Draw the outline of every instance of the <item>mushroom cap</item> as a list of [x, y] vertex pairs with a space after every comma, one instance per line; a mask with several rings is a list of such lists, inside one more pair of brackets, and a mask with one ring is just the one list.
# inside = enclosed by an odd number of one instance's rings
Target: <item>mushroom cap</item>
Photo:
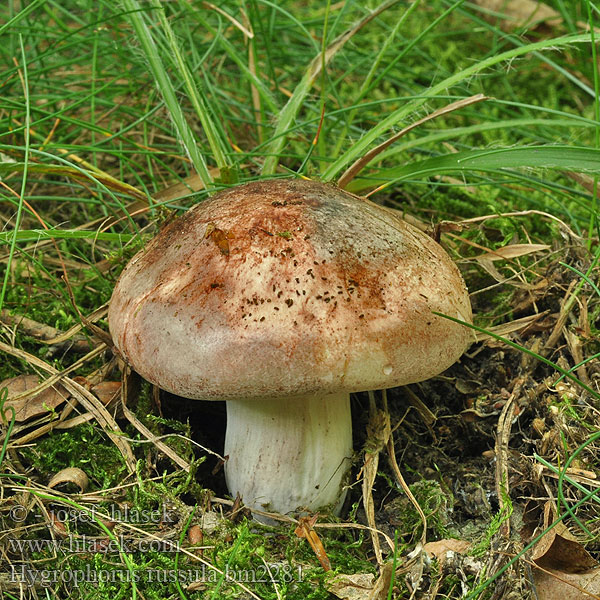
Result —
[[471, 329], [436, 315], [435, 311], [470, 323], [472, 316], [467, 290], [458, 269], [439, 244], [391, 211], [331, 185], [313, 181], [280, 179], [245, 184], [220, 192], [170, 223], [127, 264], [117, 283], [109, 306], [109, 324], [114, 343], [126, 361], [147, 380], [177, 395], [200, 399], [227, 400], [360, 391], [392, 387], [424, 380], [442, 372], [459, 358], [472, 340]]

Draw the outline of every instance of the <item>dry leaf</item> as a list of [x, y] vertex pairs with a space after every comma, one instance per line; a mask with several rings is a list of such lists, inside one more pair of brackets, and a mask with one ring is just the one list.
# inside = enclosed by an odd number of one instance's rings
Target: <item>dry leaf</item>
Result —
[[514, 278], [505, 277], [495, 268], [494, 261], [487, 257], [480, 256], [476, 258], [479, 265], [499, 283], [510, 283], [511, 286], [524, 290], [536, 290], [536, 285], [519, 281], [515, 281]]
[[495, 339], [490, 333], [492, 333], [505, 337], [509, 334], [526, 328], [546, 315], [550, 312], [548, 310], [543, 312], [527, 316], [512, 321], [495, 326], [489, 327], [487, 330], [489, 333], [479, 332], [475, 333], [477, 343], [478, 342], [490, 339]]
[[560, 14], [542, 2], [535, 0], [475, 0], [476, 4], [485, 8], [504, 17], [499, 24], [503, 29], [508, 30], [520, 28], [526, 25], [532, 28], [543, 22], [555, 25], [562, 22], [562, 18]]
[[390, 587], [392, 584], [392, 578], [394, 574], [394, 566], [392, 562], [387, 562], [381, 567], [379, 576], [367, 600], [385, 600], [388, 598]]
[[329, 592], [342, 600], [386, 600], [392, 582], [393, 568], [392, 562], [387, 562], [381, 566], [379, 577], [375, 580], [375, 576], [371, 574], [361, 573], [347, 575], [345, 574], [339, 574], [327, 582], [326, 586]]
[[465, 540], [455, 539], [443, 539], [437, 541], [425, 543], [424, 549], [428, 554], [434, 556], [440, 564], [443, 564], [447, 558], [449, 553], [451, 552], [459, 554], [465, 554], [471, 549], [471, 543]]
[[76, 485], [79, 488], [80, 492], [84, 492], [87, 488], [89, 484], [89, 479], [86, 473], [81, 469], [74, 467], [70, 467], [61, 470], [53, 476], [47, 486], [52, 489], [62, 484], [68, 483]]
[[533, 576], [537, 600], [589, 600], [600, 598], [600, 567], [584, 573], [566, 573], [559, 571], [549, 570], [545, 572], [538, 569], [535, 570]]
[[49, 521], [55, 534], [65, 539], [68, 535], [68, 532], [64, 523], [54, 511], [50, 510], [49, 509], [48, 514]]
[[[582, 546], [563, 523], [559, 522], [549, 531], [540, 540], [534, 547], [532, 553], [532, 558], [537, 565], [545, 569], [549, 569], [571, 573], [583, 572], [598, 566], [596, 561]], [[543, 529], [548, 528], [556, 518], [551, 502], [546, 502], [544, 508]]]
[[193, 546], [202, 544], [204, 537], [203, 530], [199, 525], [195, 524], [190, 527], [188, 531], [188, 539], [189, 543]]
[[560, 571], [567, 573], [576, 573], [585, 571], [598, 566], [597, 562], [571, 534], [563, 524], [559, 523], [540, 540], [533, 549], [532, 556], [534, 562], [542, 568]]
[[121, 381], [103, 381], [96, 385], [91, 388], [92, 393], [105, 405], [107, 405], [120, 393], [121, 387]]
[[[563, 523], [559, 522], [539, 540], [532, 550], [533, 567], [533, 577], [538, 600], [570, 600], [592, 598], [600, 598], [600, 567], [596, 561], [575, 538]], [[555, 521], [556, 516], [551, 502], [545, 502], [542, 527], [544, 530]]]
[[511, 259], [541, 251], [550, 249], [550, 246], [545, 244], [510, 244], [494, 250], [491, 250], [481, 255], [474, 257], [477, 260], [493, 261]]
[[11, 399], [39, 386], [40, 382], [37, 375], [20, 375], [6, 380], [0, 383], [0, 389], [4, 388], [8, 388], [8, 397], [4, 404], [4, 410], [9, 409], [7, 415], [9, 419], [11, 413], [10, 408], [12, 407], [15, 412], [15, 420], [18, 422], [23, 422], [35, 417], [46, 414], [60, 405], [70, 396], [61, 384], [56, 384], [43, 390], [37, 394], [16, 399]]
[[577, 182], [588, 191], [593, 193], [594, 189], [594, 179], [588, 175], [583, 174], [574, 172], [566, 172], [564, 173]]
[[295, 534], [300, 538], [306, 538], [318, 559], [322, 567], [326, 571], [331, 571], [331, 565], [322, 542], [313, 528], [318, 516], [317, 514], [312, 517], [300, 517], [298, 520], [298, 525], [295, 530]]
[[369, 597], [374, 587], [375, 575], [368, 573], [358, 573], [356, 574], [340, 574], [335, 577], [326, 584], [327, 590], [341, 600], [368, 600]]

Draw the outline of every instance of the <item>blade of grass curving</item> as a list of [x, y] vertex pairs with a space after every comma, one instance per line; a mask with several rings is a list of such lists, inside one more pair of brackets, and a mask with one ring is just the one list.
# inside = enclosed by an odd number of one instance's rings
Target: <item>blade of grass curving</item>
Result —
[[440, 156], [399, 167], [379, 170], [373, 177], [355, 180], [346, 188], [350, 191], [358, 192], [374, 187], [379, 182], [383, 182], [380, 189], [406, 179], [456, 172], [481, 171], [493, 173], [501, 172], [506, 169], [531, 168], [543, 168], [581, 172], [600, 173], [600, 150], [589, 148], [562, 146], [528, 146], [526, 147], [507, 148], [478, 151], [466, 151]]
[[101, 184], [107, 189], [111, 189], [123, 194], [143, 200], [147, 200], [147, 195], [134, 187], [113, 177], [107, 173], [82, 168], [68, 165], [59, 165], [22, 162], [17, 163], [0, 163], [0, 176], [16, 172], [20, 172], [25, 173], [26, 171], [46, 174], [51, 175], [58, 175], [74, 179], [88, 181], [92, 180]]
[[[380, 158], [388, 158], [409, 148], [420, 146], [421, 142], [426, 143], [462, 136], [472, 133], [478, 133], [494, 129], [507, 129], [514, 131], [515, 127], [532, 127], [538, 125], [546, 125], [553, 130], [557, 127], [596, 127], [596, 122], [592, 119], [562, 111], [545, 108], [536, 105], [500, 100], [495, 98], [492, 102], [497, 104], [546, 113], [552, 115], [557, 115], [560, 119], [547, 119], [536, 117], [529, 117], [480, 123], [468, 126], [436, 131], [423, 138], [414, 139], [393, 147], [383, 153]], [[362, 103], [356, 107], [361, 111], [374, 110], [381, 112], [386, 109], [381, 106], [422, 98], [422, 95], [400, 97], [390, 97]], [[316, 116], [291, 126], [287, 133], [303, 130], [308, 125], [320, 122], [320, 116]], [[355, 106], [347, 106], [328, 112], [329, 117], [341, 116], [353, 110]], [[437, 100], [457, 100], [456, 96], [437, 96]], [[263, 149], [264, 145], [258, 145], [253, 151], [256, 155]]]
[[[117, 191], [131, 195], [141, 200], [147, 201], [147, 196], [132, 186], [122, 182], [105, 173], [83, 169], [76, 164], [49, 153], [31, 148], [29, 154], [38, 156], [61, 162], [63, 165], [54, 165], [30, 163], [0, 163], [0, 176], [5, 173], [18, 172], [39, 172], [53, 174], [59, 174], [86, 182], [93, 181], [109, 194], [121, 213], [125, 215], [133, 230], [138, 232], [139, 228], [128, 212], [124, 204], [117, 195], [113, 194], [113, 189]], [[0, 149], [8, 146], [3, 145]]]
[[[531, 54], [539, 59], [576, 86], [582, 90], [593, 99], [594, 95], [594, 90], [590, 88], [584, 80], [555, 62], [549, 57], [535, 50]], [[478, 25], [487, 29], [499, 39], [517, 46], [522, 46], [525, 42], [517, 36], [508, 34], [500, 28], [493, 25], [484, 19], [477, 17], [473, 12], [465, 10], [459, 8], [458, 12], [462, 15], [473, 21]], [[469, 9], [480, 9], [477, 4], [470, 3]], [[443, 0], [447, 2], [450, 0]]]
[[561, 262], [558, 263], [569, 269], [577, 274], [589, 284], [596, 293], [600, 296], [600, 288], [590, 279], [589, 274], [596, 264], [594, 262], [586, 275], [574, 267], [568, 264]]
[[199, 149], [193, 133], [177, 100], [174, 87], [167, 73], [160, 56], [154, 39], [144, 19], [143, 14], [147, 9], [141, 7], [138, 0], [123, 0], [123, 4], [127, 10], [129, 19], [133, 27], [160, 93], [170, 114], [182, 143], [193, 165], [201, 179], [205, 187], [209, 188], [213, 182], [212, 178], [208, 170], [206, 162]]
[[3, 308], [9, 280], [12, 275], [12, 263], [16, 248], [18, 234], [23, 212], [30, 154], [30, 123], [31, 119], [29, 87], [28, 76], [28, 66], [25, 52], [25, 48], [22, 35], [19, 33], [19, 41], [21, 54], [22, 70], [22, 79], [23, 93], [25, 101], [25, 109], [24, 154], [25, 160], [23, 164], [23, 171], [18, 204], [13, 231], [6, 234], [10, 236], [10, 245], [6, 268], [0, 291], [0, 311]]
[[[559, 475], [565, 470], [556, 467], [551, 463], [547, 461], [541, 456], [534, 452], [532, 457], [555, 474]], [[587, 494], [591, 491], [576, 481], [566, 475], [565, 475], [563, 479], [583, 493]], [[596, 502], [600, 502], [600, 498], [596, 497], [597, 498], [593, 498]]]
[[[354, 102], [354, 106], [347, 115], [344, 128], [331, 155], [335, 157], [339, 155], [343, 144], [347, 143], [347, 139], [350, 127], [358, 110], [358, 104], [367, 94], [374, 77], [380, 70], [380, 64], [390, 46], [395, 40], [398, 32], [406, 20], [419, 5], [420, 0], [416, 0], [409, 5], [395, 25], [390, 34], [386, 39], [380, 50], [374, 58], [372, 66], [363, 81]], [[405, 49], [400, 54], [406, 54]], [[396, 57], [392, 62], [397, 63]], [[423, 36], [423, 32], [419, 37]]]
[[[7, 387], [0, 388], [0, 422], [7, 428], [2, 446], [0, 449], [0, 466], [3, 462], [8, 446], [10, 437], [16, 421], [16, 412], [14, 407], [10, 406], [5, 409], [5, 404], [9, 394], [9, 391]], [[9, 419], [8, 415], [9, 411], [11, 413]]]
[[489, 99], [481, 93], [474, 96], [456, 101], [439, 109], [419, 120], [414, 122], [384, 142], [380, 144], [366, 153], [351, 165], [338, 180], [338, 187], [344, 189], [356, 175], [387, 148], [409, 132], [423, 124], [440, 116], [445, 115], [469, 105]]
[[[583, 366], [589, 362], [600, 357], [600, 352], [587, 357], [578, 363], [568, 369], [569, 372], [574, 372], [582, 366]], [[566, 375], [562, 375], [553, 383], [553, 387], [554, 386], [564, 379]]]
[[34, 1], [25, 6], [22, 10], [0, 27], [0, 36], [7, 30], [12, 28], [24, 18], [26, 17], [37, 8], [42, 5], [47, 1], [45, 0], [34, 0]]
[[232, 164], [226, 153], [226, 145], [220, 135], [211, 117], [206, 100], [198, 87], [182, 54], [172, 29], [166, 15], [165, 5], [156, 0], [151, 0], [151, 7], [156, 10], [173, 58], [179, 73], [183, 78], [188, 97], [201, 123], [209, 145], [213, 153], [214, 159], [221, 172], [222, 176], [230, 173]]
[[502, 336], [484, 328], [478, 326], [436, 311], [432, 311], [432, 313], [443, 318], [465, 326], [473, 330], [487, 335], [495, 339], [504, 343], [512, 348], [520, 351], [538, 360], [551, 367], [572, 381], [577, 385], [589, 393], [595, 399], [600, 400], [600, 392], [596, 391], [583, 382], [568, 370], [555, 363], [541, 355]]
[[67, 239], [71, 240], [82, 239], [88, 239], [124, 243], [136, 237], [132, 234], [103, 232], [82, 230], [67, 229], [63, 230], [59, 229], [29, 229], [16, 232], [0, 232], [0, 244], [12, 244], [13, 240], [20, 243], [26, 242], [31, 243], [52, 239]]
[[378, 72], [377, 76], [366, 89], [365, 94], [369, 94], [378, 87], [379, 82], [385, 79], [387, 75], [402, 58], [407, 55], [410, 50], [419, 44], [434, 29], [465, 2], [465, 0], [457, 0], [430, 23], [416, 36], [395, 56], [393, 60]]
[[[248, 66], [244, 57], [240, 55], [236, 47], [231, 43], [227, 39], [224, 35], [218, 35], [218, 43], [225, 52], [238, 66], [244, 77], [246, 77], [251, 84], [255, 86], [267, 108], [274, 113], [278, 113], [279, 108], [270, 91], [263, 81], [260, 80], [251, 70]], [[200, 12], [189, 12], [194, 19], [198, 20], [206, 30], [214, 36], [217, 36], [217, 30], [203, 18]], [[187, 7], [190, 11], [192, 7]], [[184, 3], [185, 8], [187, 3]]]
[[[540, 540], [567, 517], [568, 512], [564, 512], [555, 519], [555, 521], [542, 531], [535, 537], [519, 552], [501, 567], [496, 572], [470, 592], [463, 596], [464, 600], [476, 600], [480, 598], [482, 593], [495, 581], [500, 577], [524, 556], [530, 550], [536, 546]], [[571, 507], [571, 511], [575, 510], [600, 493], [600, 489], [591, 491], [578, 501]], [[592, 440], [586, 442], [586, 446], [592, 441], [596, 441], [597, 436], [593, 436]]]
[[[600, 81], [598, 66], [594, 22], [590, 0], [586, 0], [591, 39], [592, 61], [593, 76], [595, 96], [594, 101], [594, 113], [596, 121], [595, 134], [595, 146], [598, 150], [600, 147]], [[594, 240], [594, 231], [597, 224], [598, 216], [597, 212], [598, 194], [598, 175], [593, 177], [592, 207], [590, 213], [590, 219], [588, 233], [588, 243], [587, 241], [588, 250], [591, 250]]]
[[[591, 491], [566, 475], [569, 466], [574, 459], [581, 451], [583, 447], [578, 447], [569, 457], [561, 470], [546, 461], [540, 456], [534, 453], [534, 458], [558, 476], [558, 502], [560, 506], [561, 502], [566, 508], [566, 514], [570, 514], [574, 521], [587, 536], [591, 539], [594, 537], [593, 533], [581, 522], [577, 516], [573, 514], [572, 510], [565, 497], [563, 489], [564, 481], [566, 481], [584, 494], [587, 494]], [[591, 496], [596, 502], [600, 502], [600, 498], [597, 497]]]
[[277, 121], [272, 141], [267, 146], [265, 150], [266, 158], [261, 173], [265, 176], [271, 176], [275, 174], [281, 153], [287, 140], [287, 132], [297, 115], [306, 97], [314, 82], [324, 68], [344, 45], [364, 26], [390, 7], [396, 4], [400, 0], [388, 0], [368, 14], [351, 28], [336, 38], [327, 48], [324, 53], [320, 52], [311, 62], [300, 82], [295, 88], [291, 97], [282, 110]]
[[357, 141], [354, 145], [331, 164], [322, 175], [322, 181], [330, 181], [336, 178], [342, 170], [365, 153], [370, 145], [381, 135], [421, 107], [426, 101], [451, 88], [457, 84], [494, 65], [537, 50], [562, 47], [572, 44], [589, 42], [591, 38], [590, 34], [581, 34], [565, 36], [548, 40], [544, 40], [509, 50], [476, 63], [461, 71], [452, 75], [425, 91], [422, 97], [409, 102], [383, 120]]
[[464, 139], [469, 135], [495, 130], [505, 130], [514, 131], [520, 128], [543, 126], [571, 128], [582, 127], [588, 127], [592, 125], [575, 119], [518, 118], [492, 122], [487, 122], [461, 127], [439, 130], [419, 138], [415, 138], [397, 145], [384, 152], [380, 156], [380, 161], [390, 160], [412, 148], [421, 148], [427, 144], [431, 144], [452, 139]]

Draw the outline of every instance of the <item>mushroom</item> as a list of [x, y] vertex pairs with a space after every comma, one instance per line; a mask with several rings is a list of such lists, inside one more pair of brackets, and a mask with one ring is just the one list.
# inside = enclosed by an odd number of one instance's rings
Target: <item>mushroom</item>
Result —
[[441, 313], [470, 323], [470, 301], [460, 272], [439, 244], [391, 211], [330, 185], [308, 180], [277, 179], [250, 183], [222, 191], [167, 225], [125, 268], [116, 285], [109, 307], [110, 331], [119, 354], [143, 377], [165, 390], [190, 399], [227, 400], [226, 479], [231, 495], [240, 494], [249, 508], [287, 513], [329, 507], [339, 511], [353, 451], [349, 393], [392, 387], [425, 380], [445, 370], [459, 358], [471, 340], [471, 329], [434, 313]]

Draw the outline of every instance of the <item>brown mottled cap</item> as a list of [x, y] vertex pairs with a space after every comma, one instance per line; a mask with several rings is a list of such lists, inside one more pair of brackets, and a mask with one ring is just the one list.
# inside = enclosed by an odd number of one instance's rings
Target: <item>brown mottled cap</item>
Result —
[[222, 400], [379, 389], [420, 381], [438, 374], [456, 361], [471, 341], [471, 329], [435, 315], [434, 311], [471, 322], [471, 309], [466, 288], [457, 268], [439, 244], [389, 211], [330, 185], [305, 180], [273, 180], [246, 184], [216, 194], [164, 228], [125, 268], [114, 290], [109, 311], [110, 329], [116, 346], [131, 366], [148, 380], [169, 391], [190, 398]]

